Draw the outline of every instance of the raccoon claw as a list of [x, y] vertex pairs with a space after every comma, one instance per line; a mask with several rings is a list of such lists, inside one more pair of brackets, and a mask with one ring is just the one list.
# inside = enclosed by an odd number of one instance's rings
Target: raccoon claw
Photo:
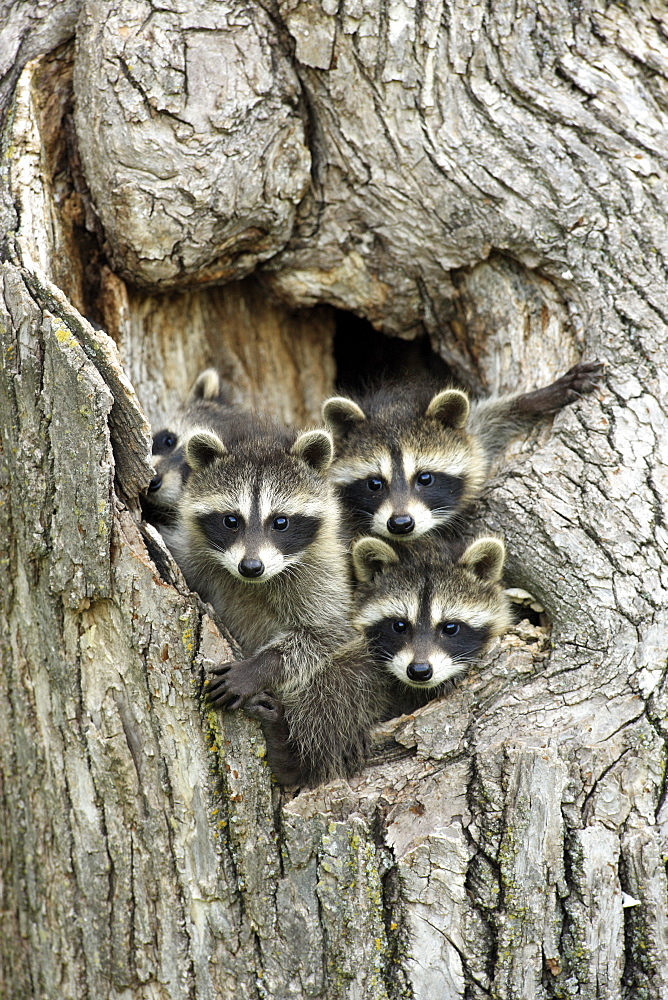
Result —
[[231, 711], [236, 710], [243, 707], [244, 703], [243, 699], [240, 697], [236, 697], [229, 701], [223, 706], [227, 711]]
[[263, 691], [248, 700], [245, 707], [245, 711], [248, 716], [259, 721], [278, 722], [284, 718], [284, 708], [282, 702], [269, 692]]
[[244, 707], [248, 699], [257, 693], [257, 684], [253, 682], [252, 672], [247, 669], [247, 664], [242, 661], [223, 664], [211, 671], [206, 691], [206, 698], [212, 706], [226, 710], [234, 710]]
[[567, 371], [554, 385], [560, 384], [573, 402], [583, 394], [591, 393], [597, 387], [605, 369], [605, 362], [585, 362], [577, 364]]
[[[227, 662], [211, 669], [210, 673], [218, 676], [226, 674], [230, 670], [232, 666], [232, 662]], [[209, 685], [210, 681], [208, 678], [205, 683]]]

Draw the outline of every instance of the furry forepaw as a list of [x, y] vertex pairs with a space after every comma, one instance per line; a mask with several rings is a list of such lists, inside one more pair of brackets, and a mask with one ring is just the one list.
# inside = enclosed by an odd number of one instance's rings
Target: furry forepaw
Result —
[[559, 379], [554, 383], [554, 387], [560, 387], [568, 397], [567, 402], [573, 402], [582, 395], [591, 393], [596, 389], [604, 373], [605, 363], [596, 361], [578, 363], [570, 369]]
[[271, 693], [266, 691], [262, 691], [250, 698], [245, 706], [245, 711], [248, 716], [259, 721], [270, 722], [280, 722], [284, 717], [284, 707], [282, 702]]
[[526, 415], [538, 416], [555, 412], [564, 407], [575, 402], [584, 395], [593, 392], [597, 387], [604, 372], [605, 362], [583, 362], [575, 365], [561, 377], [549, 385], [517, 397], [516, 405], [519, 413]]
[[252, 696], [257, 694], [257, 685], [253, 671], [251, 667], [252, 661], [233, 661], [215, 668], [211, 673], [206, 686], [205, 696], [212, 706], [226, 710], [234, 710], [244, 707], [246, 703]]
[[285, 719], [284, 704], [272, 692], [265, 690], [259, 692], [247, 702], [245, 710], [247, 715], [259, 720], [265, 741], [268, 763], [277, 781], [283, 786], [295, 786], [303, 784], [303, 772], [298, 751], [291, 741], [289, 728]]

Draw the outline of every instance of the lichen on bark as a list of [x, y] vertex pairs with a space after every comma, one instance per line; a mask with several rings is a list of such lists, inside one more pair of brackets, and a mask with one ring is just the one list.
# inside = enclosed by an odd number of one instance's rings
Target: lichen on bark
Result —
[[[8, 5], [0, 198], [4, 228], [1, 295], [0, 712], [0, 991], [4, 996], [146, 998], [584, 998], [663, 999], [668, 989], [666, 850], [666, 352], [666, 15], [659, 4], [472, 6], [460, 0], [429, 4], [210, 4], [68, 3]], [[391, 336], [426, 338], [457, 379], [471, 389], [506, 391], [543, 384], [582, 356], [609, 361], [603, 389], [515, 445], [485, 492], [476, 523], [507, 537], [509, 582], [532, 592], [546, 608], [552, 629], [525, 624], [511, 630], [446, 698], [377, 732], [375, 759], [360, 777], [287, 797], [272, 783], [255, 723], [205, 710], [200, 699], [204, 669], [233, 655], [232, 639], [186, 586], [155, 533], [140, 529], [138, 495], [148, 480], [149, 421], [163, 423], [201, 366], [216, 362], [230, 391], [299, 425], [313, 421], [334, 380], [335, 307], [351, 310]]]

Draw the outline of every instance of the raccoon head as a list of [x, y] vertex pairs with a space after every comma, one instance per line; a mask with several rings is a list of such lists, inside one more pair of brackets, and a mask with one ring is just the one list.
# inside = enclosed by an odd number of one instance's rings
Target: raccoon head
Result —
[[187, 472], [182, 448], [179, 444], [179, 432], [175, 429], [163, 429], [153, 435], [151, 462], [154, 474], [142, 503], [144, 514], [147, 519], [159, 525], [173, 523], [177, 504], [181, 494], [184, 474]]
[[188, 397], [184, 416], [173, 423], [172, 427], [159, 430], [153, 436], [151, 461], [154, 472], [143, 504], [145, 517], [158, 523], [170, 523], [174, 520], [176, 508], [181, 495], [184, 479], [188, 474], [181, 441], [184, 426], [192, 427], [196, 423], [206, 424], [212, 404], [220, 404], [222, 396], [220, 378], [215, 369], [209, 368], [201, 372], [191, 387]]
[[191, 471], [179, 510], [196, 557], [225, 570], [235, 578], [251, 583], [262, 583], [300, 563], [332, 525], [336, 528], [336, 504], [324, 475], [332, 459], [333, 445], [330, 435], [323, 431], [311, 431], [300, 434], [289, 449], [265, 439], [252, 440], [229, 453], [220, 437], [210, 431], [197, 431], [185, 443], [185, 459]]
[[355, 575], [360, 581], [354, 625], [365, 634], [372, 655], [401, 683], [423, 689], [437, 687], [464, 671], [468, 662], [487, 647], [492, 638], [502, 633], [511, 622], [508, 600], [499, 584], [506, 550], [500, 539], [483, 537], [473, 541], [458, 559], [453, 560], [445, 550], [431, 551], [431, 546], [403, 549], [400, 556], [381, 539], [365, 538], [354, 544], [352, 556]]
[[425, 404], [417, 405], [400, 398], [398, 406], [387, 405], [367, 414], [359, 404], [344, 397], [333, 397], [323, 404], [323, 419], [334, 435], [336, 456], [331, 475], [356, 530], [399, 541], [411, 540], [451, 523], [479, 491], [484, 475], [484, 453], [476, 438], [466, 432], [469, 409], [468, 396], [459, 390], [449, 389], [435, 394]]

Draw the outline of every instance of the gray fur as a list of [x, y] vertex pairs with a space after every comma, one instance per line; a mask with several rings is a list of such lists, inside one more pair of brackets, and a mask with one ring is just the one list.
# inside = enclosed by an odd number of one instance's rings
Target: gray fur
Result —
[[[399, 543], [412, 541], [429, 532], [456, 533], [469, 506], [478, 495], [490, 469], [491, 463], [513, 437], [529, 429], [536, 421], [596, 389], [603, 365], [585, 362], [574, 367], [557, 381], [535, 392], [493, 397], [470, 403], [465, 393], [451, 388], [435, 392], [432, 386], [420, 383], [389, 384], [355, 399], [335, 396], [323, 404], [323, 418], [334, 436], [336, 455], [330, 473], [346, 510], [350, 535], [371, 534]], [[433, 472], [434, 486], [420, 484], [419, 475]], [[364, 491], [367, 483], [373, 483], [373, 493]]]
[[473, 402], [467, 428], [481, 443], [487, 455], [487, 467], [513, 438], [527, 431], [539, 420], [577, 401], [584, 395], [592, 393], [599, 385], [604, 368], [602, 362], [578, 363], [553, 383], [532, 392], [494, 396]]
[[[462, 551], [463, 545], [432, 537], [394, 549], [381, 539], [368, 537], [357, 541], [353, 547], [353, 566], [360, 581], [355, 594], [354, 624], [367, 639], [383, 679], [386, 718], [413, 711], [447, 691], [455, 678], [466, 670], [471, 659], [483, 652], [494, 637], [502, 634], [511, 622], [510, 604], [499, 582], [505, 555], [503, 543], [497, 538], [477, 538]], [[446, 650], [447, 642], [440, 627], [445, 620], [478, 629], [482, 634], [471, 633], [471, 649]], [[435, 662], [434, 675], [422, 682], [412, 682], [406, 675], [407, 668], [416, 661], [428, 665]], [[409, 625], [403, 633], [393, 635], [393, 621]], [[435, 622], [432, 615], [434, 606], [439, 606], [439, 617]]]
[[[178, 509], [178, 532], [172, 548], [190, 586], [212, 605], [243, 648], [244, 660], [216, 668], [209, 683], [208, 696], [213, 705], [227, 709], [244, 707], [261, 721], [267, 737], [268, 758], [278, 778], [285, 782], [311, 784], [357, 771], [365, 760], [369, 727], [379, 717], [382, 692], [377, 686], [378, 673], [368, 657], [363, 641], [350, 624], [352, 609], [346, 554], [339, 536], [339, 512], [333, 488], [322, 473], [331, 457], [331, 440], [324, 430], [297, 435], [292, 441], [251, 434], [219, 455], [189, 474]], [[199, 521], [204, 510], [220, 515], [248, 513], [248, 524], [262, 497], [269, 512], [262, 530], [267, 537], [252, 542], [267, 551], [281, 539], [272, 534], [272, 518], [287, 512], [289, 518], [300, 512], [318, 522], [317, 533], [300, 551], [289, 556], [290, 563], [265, 579], [247, 580], [235, 573], [234, 562], [244, 551], [228, 559]], [[187, 453], [197, 441], [196, 433], [186, 446]], [[232, 540], [226, 553], [243, 543]]]
[[[283, 435], [287, 441], [290, 434], [273, 421], [228, 403], [218, 373], [212, 368], [203, 370], [193, 384], [182, 412], [175, 415], [168, 428], [154, 431], [152, 461], [155, 477], [142, 502], [142, 508], [145, 519], [159, 530], [170, 549], [177, 542], [175, 532], [177, 509], [184, 483], [190, 472], [184, 453], [183, 444], [197, 429], [209, 429], [225, 439], [232, 448], [236, 441], [249, 435], [279, 437]], [[161, 448], [160, 441], [169, 432], [177, 441], [172, 449]]]

